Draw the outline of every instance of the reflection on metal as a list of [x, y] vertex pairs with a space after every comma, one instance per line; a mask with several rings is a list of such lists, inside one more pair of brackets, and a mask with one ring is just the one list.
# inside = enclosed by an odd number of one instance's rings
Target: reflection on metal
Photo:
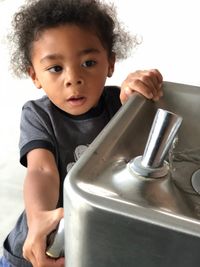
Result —
[[142, 164], [144, 167], [148, 167], [157, 168], [162, 166], [171, 145], [181, 124], [182, 120], [182, 118], [176, 114], [159, 108], [154, 119], [152, 127], [149, 136], [142, 158]]
[[65, 256], [64, 255], [64, 219], [61, 219], [61, 220], [56, 230], [51, 233], [48, 239], [48, 245], [46, 253], [49, 257], [53, 258], [57, 258]]
[[[199, 267], [200, 257], [199, 251], [200, 243], [200, 196], [193, 188], [191, 182], [192, 175], [199, 167], [200, 162], [195, 155], [199, 146], [200, 126], [199, 122], [200, 106], [200, 87], [164, 82], [164, 97], [157, 102], [149, 101], [138, 95], [133, 96], [122, 108], [90, 146], [84, 154], [69, 172], [64, 185], [65, 233], [65, 246], [66, 266], [87, 267], [100, 267], [105, 266], [114, 267], [131, 266], [146, 267]], [[144, 155], [142, 164], [157, 170], [167, 164], [165, 175], [156, 174], [156, 179], [150, 175], [144, 175], [134, 171], [130, 168], [132, 160], [143, 154], [148, 137], [151, 130], [151, 125], [158, 109], [162, 109], [178, 115], [184, 119], [178, 131], [178, 142], [170, 157], [173, 161], [173, 168], [168, 171], [169, 166], [166, 152], [169, 148], [171, 140], [167, 139], [159, 141], [157, 136], [153, 147], [157, 147], [155, 155], [149, 147]], [[168, 132], [164, 132], [164, 136], [171, 136]], [[186, 155], [185, 151], [193, 151]], [[166, 127], [167, 130], [174, 127]]]

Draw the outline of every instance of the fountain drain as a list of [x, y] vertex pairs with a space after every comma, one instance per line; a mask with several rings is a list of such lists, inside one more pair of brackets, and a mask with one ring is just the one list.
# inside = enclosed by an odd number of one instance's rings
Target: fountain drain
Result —
[[191, 180], [192, 185], [194, 190], [199, 194], [200, 194], [200, 169], [199, 169], [193, 173]]

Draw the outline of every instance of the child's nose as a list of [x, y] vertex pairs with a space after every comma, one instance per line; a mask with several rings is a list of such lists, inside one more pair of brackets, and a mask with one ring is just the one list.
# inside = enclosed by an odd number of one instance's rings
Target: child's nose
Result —
[[66, 87], [78, 85], [82, 85], [83, 83], [83, 78], [81, 76], [81, 72], [78, 68], [72, 67], [74, 68], [68, 68], [66, 72], [65, 81], [65, 85]]

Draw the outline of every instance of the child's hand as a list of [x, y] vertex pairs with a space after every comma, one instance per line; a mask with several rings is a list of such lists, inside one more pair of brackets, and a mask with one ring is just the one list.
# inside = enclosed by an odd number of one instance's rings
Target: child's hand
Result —
[[133, 94], [135, 92], [137, 92], [145, 96], [146, 98], [151, 99], [155, 101], [159, 100], [159, 99], [163, 94], [161, 87], [162, 87], [163, 78], [161, 74], [158, 70], [154, 69], [150, 69], [152, 70], [135, 71], [137, 72], [131, 73], [129, 74], [122, 84], [121, 88], [120, 99], [122, 103], [122, 104], [126, 102], [128, 100], [129, 96]]
[[54, 259], [50, 258], [45, 254], [46, 250], [46, 246], [47, 238], [48, 234], [52, 232], [56, 227], [63, 216], [64, 212], [63, 213], [63, 208], [61, 208], [51, 211], [44, 211], [38, 212], [37, 216], [29, 222], [29, 228], [27, 238], [24, 244], [23, 250], [23, 254], [24, 258], [31, 262], [34, 267], [64, 267], [64, 258]]

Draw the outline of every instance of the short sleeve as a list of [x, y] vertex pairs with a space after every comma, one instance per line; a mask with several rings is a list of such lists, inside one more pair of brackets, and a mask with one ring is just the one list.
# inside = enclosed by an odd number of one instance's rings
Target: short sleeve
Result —
[[20, 132], [19, 148], [20, 150], [20, 162], [23, 166], [27, 167], [27, 159], [26, 157], [27, 153], [34, 149], [39, 148], [44, 148], [49, 150], [53, 153], [55, 153], [54, 143], [52, 131], [52, 127], [47, 113], [39, 107], [38, 107], [32, 103], [28, 103], [23, 107], [21, 115]]

